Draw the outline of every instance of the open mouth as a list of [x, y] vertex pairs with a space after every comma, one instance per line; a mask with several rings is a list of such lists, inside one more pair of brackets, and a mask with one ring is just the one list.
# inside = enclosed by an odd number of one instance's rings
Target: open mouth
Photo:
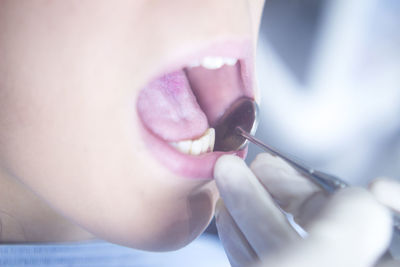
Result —
[[248, 148], [237, 151], [222, 152], [214, 150], [215, 138], [215, 126], [223, 115], [227, 108], [239, 98], [244, 97], [254, 98], [252, 84], [252, 55], [250, 46], [242, 44], [218, 45], [196, 54], [188, 57], [188, 61], [161, 74], [145, 86], [139, 94], [137, 105], [138, 114], [142, 121], [145, 141], [154, 154], [167, 168], [180, 175], [187, 178], [196, 178], [211, 179], [214, 165], [219, 156], [226, 154], [235, 154], [244, 158]]

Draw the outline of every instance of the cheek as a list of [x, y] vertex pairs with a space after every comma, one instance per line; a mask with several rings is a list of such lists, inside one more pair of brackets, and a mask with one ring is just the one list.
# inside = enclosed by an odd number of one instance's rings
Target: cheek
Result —
[[144, 145], [137, 130], [139, 121], [136, 117], [135, 107], [112, 96], [95, 97], [92, 101], [85, 102], [85, 88], [77, 88], [63, 92], [42, 86], [10, 90], [2, 100], [0, 118], [0, 166], [8, 170], [10, 175], [20, 180], [44, 199], [59, 212], [101, 238], [117, 243], [141, 249], [158, 250], [174, 249], [185, 245], [202, 232], [211, 218], [217, 194], [214, 183], [185, 180], [174, 176], [155, 161]]

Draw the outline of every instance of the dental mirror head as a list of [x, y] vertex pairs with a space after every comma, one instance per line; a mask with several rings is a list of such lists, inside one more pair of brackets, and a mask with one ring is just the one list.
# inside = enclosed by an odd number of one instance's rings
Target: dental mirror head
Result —
[[254, 100], [246, 97], [244, 97], [236, 100], [226, 111], [214, 127], [216, 136], [215, 137], [215, 144], [214, 151], [234, 151], [242, 149], [246, 146], [248, 140], [242, 136], [238, 134], [236, 128], [239, 127], [248, 133], [253, 134], [255, 133], [258, 123], [258, 109], [257, 105]]

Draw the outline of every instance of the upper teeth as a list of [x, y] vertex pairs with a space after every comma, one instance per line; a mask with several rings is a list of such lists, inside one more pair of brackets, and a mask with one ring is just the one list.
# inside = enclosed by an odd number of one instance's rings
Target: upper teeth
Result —
[[216, 69], [220, 68], [224, 65], [233, 66], [237, 63], [237, 59], [233, 58], [221, 57], [214, 57], [206, 56], [208, 57], [204, 57], [201, 61], [195, 61], [190, 63], [189, 66], [190, 67], [197, 67], [201, 66], [207, 69]]
[[186, 154], [197, 155], [208, 152], [213, 151], [215, 140], [215, 130], [212, 128], [208, 128], [204, 134], [200, 137], [198, 139], [192, 140], [187, 140], [176, 142], [171, 142], [170, 144], [174, 147], [181, 152]]

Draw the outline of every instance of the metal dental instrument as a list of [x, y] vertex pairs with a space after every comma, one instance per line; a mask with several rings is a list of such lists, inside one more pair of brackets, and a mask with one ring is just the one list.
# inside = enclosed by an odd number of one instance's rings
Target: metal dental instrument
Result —
[[[269, 153], [281, 158], [302, 174], [307, 177], [313, 182], [319, 186], [325, 191], [329, 193], [333, 193], [339, 189], [344, 188], [349, 186], [349, 184], [339, 178], [311, 168], [302, 163], [293, 159], [274, 148], [267, 145], [253, 136], [258, 125], [258, 107], [254, 100], [244, 97], [237, 100], [232, 104], [221, 118], [215, 127], [216, 132], [215, 147], [215, 151], [233, 151], [242, 149], [249, 141], [257, 145]], [[400, 235], [400, 216], [396, 214], [393, 214], [394, 231]]]

